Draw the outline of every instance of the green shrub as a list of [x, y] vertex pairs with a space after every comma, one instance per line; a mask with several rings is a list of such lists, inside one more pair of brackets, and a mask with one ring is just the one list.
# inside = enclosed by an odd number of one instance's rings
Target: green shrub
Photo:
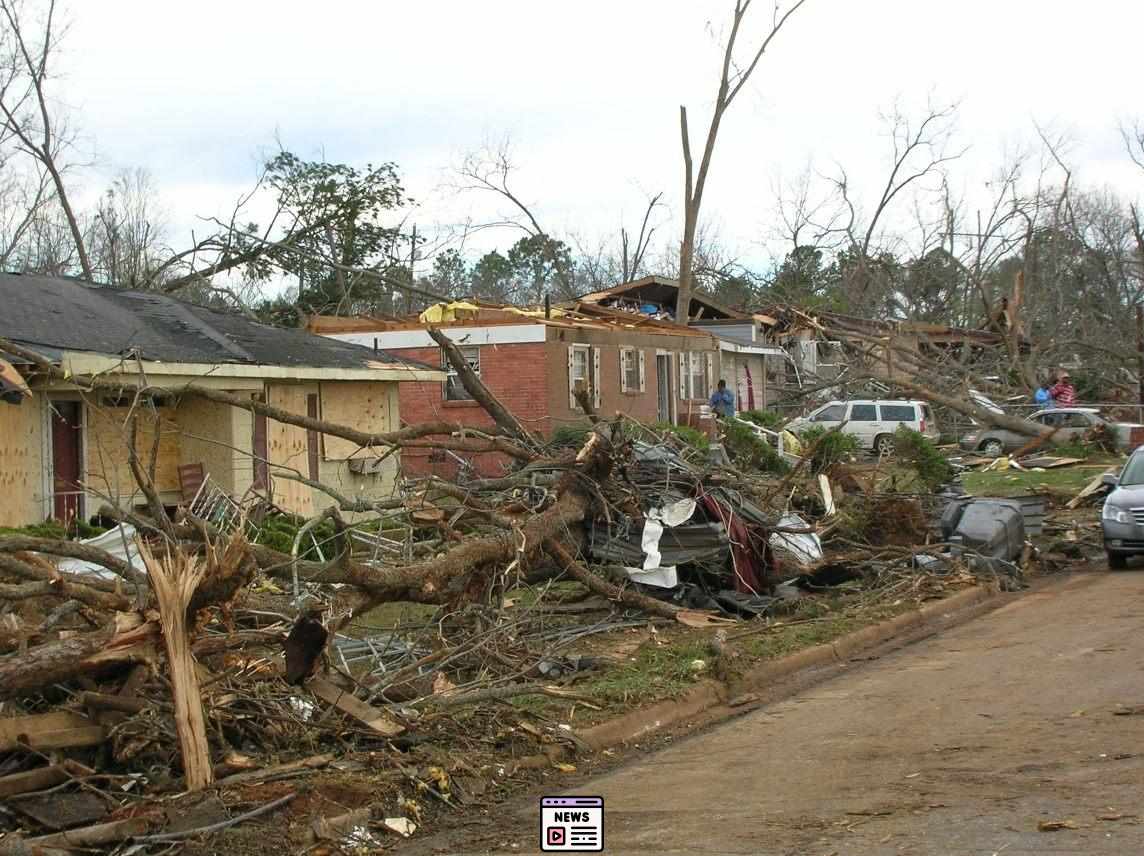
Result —
[[587, 440], [591, 427], [586, 424], [574, 424], [570, 425], [561, 425], [554, 430], [550, 441], [552, 446], [558, 447], [581, 448]]
[[741, 470], [756, 470], [777, 473], [785, 473], [789, 468], [786, 462], [770, 444], [756, 435], [749, 427], [733, 420], [727, 420], [720, 423], [724, 437], [724, 445], [728, 454]]
[[698, 430], [686, 425], [676, 425], [664, 422], [659, 422], [654, 425], [654, 431], [661, 433], [669, 433], [677, 437], [684, 443], [705, 452], [710, 446], [710, 441], [707, 435]]
[[811, 453], [810, 467], [812, 472], [816, 474], [823, 472], [837, 463], [854, 459], [862, 451], [858, 438], [836, 429], [828, 430], [822, 427], [817, 426], [806, 429], [798, 434], [803, 447], [803, 454]]
[[931, 491], [950, 481], [954, 475], [953, 467], [930, 440], [920, 433], [901, 425], [895, 433], [895, 452], [899, 462], [913, 468], [926, 488]]
[[783, 417], [778, 412], [765, 410], [751, 410], [738, 413], [738, 417], [752, 422], [762, 427], [772, 430], [777, 430], [785, 421]]
[[18, 528], [0, 527], [0, 535], [15, 536], [29, 536], [55, 540], [82, 539], [93, 538], [107, 531], [104, 527], [94, 526], [80, 519], [73, 520], [67, 527], [55, 520], [50, 519], [40, 523]]

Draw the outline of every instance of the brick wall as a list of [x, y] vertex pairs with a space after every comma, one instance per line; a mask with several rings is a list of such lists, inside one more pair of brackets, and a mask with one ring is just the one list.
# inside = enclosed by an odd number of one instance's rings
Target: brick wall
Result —
[[[492, 392], [529, 430], [549, 434], [552, 427], [548, 412], [546, 350], [543, 342], [501, 345], [485, 345], [480, 348], [481, 378]], [[478, 428], [491, 428], [494, 423], [479, 404], [469, 401], [444, 401], [444, 383], [402, 382], [400, 386], [400, 418], [405, 425], [444, 420]], [[457, 464], [454, 458], [425, 450], [403, 450], [402, 455], [402, 470], [409, 475], [437, 474], [450, 479], [456, 474]], [[502, 455], [457, 453], [471, 461], [479, 473], [486, 476], [502, 475], [509, 460]], [[432, 365], [440, 365], [441, 356], [439, 347], [394, 349], [391, 353]]]

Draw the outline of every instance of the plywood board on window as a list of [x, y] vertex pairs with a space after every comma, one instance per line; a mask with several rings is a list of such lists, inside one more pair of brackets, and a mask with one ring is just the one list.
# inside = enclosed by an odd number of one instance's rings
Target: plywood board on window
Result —
[[[271, 466], [271, 477], [273, 488], [273, 502], [286, 511], [305, 516], [312, 515], [314, 506], [312, 489], [294, 480], [275, 476], [275, 467], [281, 467], [306, 475], [308, 468], [308, 431], [304, 428], [268, 419], [267, 430], [267, 456]], [[304, 417], [307, 411], [307, 395], [317, 391], [316, 385], [289, 384], [276, 384], [267, 386], [267, 404]]]
[[[396, 426], [392, 392], [396, 384], [389, 382], [370, 382], [338, 381], [321, 383], [321, 411], [325, 421], [371, 433], [380, 433], [394, 430]], [[343, 460], [367, 454], [369, 450], [359, 451], [359, 445], [343, 438], [324, 435], [324, 456], [326, 460]], [[377, 448], [378, 453], [386, 450]]]
[[86, 481], [93, 490], [116, 497], [132, 496], [138, 489], [130, 464], [129, 446], [132, 418], [137, 419], [138, 426], [135, 444], [136, 454], [145, 471], [149, 466], [158, 422], [159, 444], [154, 477], [155, 485], [160, 492], [179, 490], [178, 468], [181, 458], [181, 427], [174, 407], [166, 406], [155, 408], [142, 404], [134, 408], [127, 406], [103, 406], [90, 401], [85, 407], [85, 429], [86, 434], [84, 468]]
[[39, 398], [31, 398], [16, 406], [0, 402], [0, 526], [22, 526], [42, 521], [45, 515], [40, 500], [42, 492], [41, 411]]

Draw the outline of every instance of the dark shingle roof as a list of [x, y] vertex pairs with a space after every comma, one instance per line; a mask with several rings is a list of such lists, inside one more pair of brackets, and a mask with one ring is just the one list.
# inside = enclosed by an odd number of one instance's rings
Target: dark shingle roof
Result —
[[278, 328], [184, 302], [164, 294], [99, 287], [64, 278], [0, 273], [0, 337], [20, 342], [50, 358], [62, 351], [82, 351], [113, 355], [135, 352], [141, 359], [180, 363], [245, 364], [323, 368], [364, 368], [384, 364], [422, 368], [428, 367], [387, 353], [293, 329]]

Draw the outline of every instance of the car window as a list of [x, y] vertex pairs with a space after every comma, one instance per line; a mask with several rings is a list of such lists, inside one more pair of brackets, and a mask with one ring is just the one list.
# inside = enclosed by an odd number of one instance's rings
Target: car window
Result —
[[1091, 427], [1093, 423], [1088, 414], [1080, 413], [1068, 413], [1062, 414], [1061, 425], [1067, 428], [1087, 428]]
[[810, 418], [810, 422], [838, 422], [842, 421], [845, 415], [846, 407], [843, 403], [829, 406], [817, 414]]
[[850, 422], [874, 422], [878, 421], [877, 412], [877, 406], [870, 404], [854, 404], [851, 408]]
[[1144, 484], [1144, 455], [1133, 455], [1127, 463], [1119, 480], [1119, 484], [1123, 486], [1132, 486]]
[[911, 422], [915, 421], [916, 417], [914, 406], [910, 405], [880, 405], [882, 421]]
[[1060, 420], [1060, 414], [1056, 413], [1043, 413], [1034, 417], [1034, 421], [1050, 427], [1054, 427], [1058, 425]]
[[922, 405], [922, 409], [923, 417], [927, 422], [934, 422], [931, 409], [928, 405]]

